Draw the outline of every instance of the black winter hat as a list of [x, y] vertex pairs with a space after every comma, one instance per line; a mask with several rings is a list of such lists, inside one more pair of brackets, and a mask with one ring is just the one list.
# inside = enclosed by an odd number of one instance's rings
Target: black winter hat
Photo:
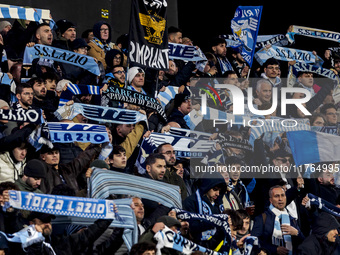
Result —
[[175, 98], [174, 99], [174, 108], [176, 109], [181, 106], [182, 103], [191, 98], [190, 97], [188, 94], [176, 94]]
[[44, 163], [37, 159], [33, 159], [29, 161], [24, 168], [24, 175], [28, 176], [29, 177], [41, 178], [45, 178], [46, 174], [46, 167]]
[[79, 48], [86, 47], [89, 51], [90, 47], [85, 41], [83, 38], [78, 38], [73, 41], [71, 43], [72, 50], [75, 50]]
[[70, 28], [75, 28], [76, 26], [70, 21], [63, 19], [62, 20], [58, 20], [56, 23], [56, 24], [61, 35], [64, 33], [65, 33], [66, 30]]

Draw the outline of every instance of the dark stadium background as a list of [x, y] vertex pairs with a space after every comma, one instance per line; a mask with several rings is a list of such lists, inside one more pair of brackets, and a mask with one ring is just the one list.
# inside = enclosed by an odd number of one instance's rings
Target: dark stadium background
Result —
[[[328, 30], [340, 33], [339, 11], [334, 1], [328, 1], [314, 2], [303, 0], [288, 0], [280, 1], [258, 0], [240, 0], [236, 1], [224, 0], [195, 1], [191, 0], [168, 0], [168, 26], [172, 25], [180, 27], [183, 31], [183, 36], [188, 36], [205, 51], [209, 49], [209, 38], [222, 34], [227, 34], [231, 33], [230, 24], [237, 6], [242, 5], [263, 5], [263, 11], [260, 26], [259, 35], [276, 34], [285, 34], [288, 26], [292, 24]], [[55, 21], [63, 18], [71, 20], [77, 25], [78, 31], [78, 37], [85, 30], [92, 27], [95, 22], [101, 20], [106, 20], [113, 26], [113, 42], [120, 35], [128, 32], [129, 24], [131, 0], [97, 0], [93, 1], [85, 0], [2, 0], [2, 4], [11, 4], [16, 5], [50, 9]], [[338, 46], [339, 44], [331, 41], [321, 40], [298, 36], [296, 36], [296, 48], [308, 50], [316, 50], [321, 57], [325, 48], [329, 46]], [[105, 19], [101, 18], [101, 9], [109, 10], [109, 18]]]

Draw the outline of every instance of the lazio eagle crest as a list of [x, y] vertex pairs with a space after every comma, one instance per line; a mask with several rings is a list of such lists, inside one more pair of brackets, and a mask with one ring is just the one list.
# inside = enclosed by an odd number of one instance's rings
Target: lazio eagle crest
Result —
[[166, 26], [166, 21], [163, 17], [156, 15], [148, 15], [140, 13], [139, 12], [140, 23], [141, 25], [146, 27], [146, 35], [144, 38], [150, 43], [160, 45], [163, 43], [163, 39], [164, 33]]

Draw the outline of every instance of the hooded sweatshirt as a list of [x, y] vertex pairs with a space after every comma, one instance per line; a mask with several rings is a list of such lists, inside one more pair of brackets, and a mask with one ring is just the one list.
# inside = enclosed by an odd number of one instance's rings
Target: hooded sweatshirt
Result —
[[312, 234], [306, 238], [302, 244], [298, 248], [298, 255], [324, 255], [339, 254], [335, 251], [338, 245], [339, 241], [337, 237], [335, 244], [327, 240], [327, 235], [330, 230], [336, 229], [340, 227], [340, 225], [336, 219], [331, 215], [322, 211], [316, 219], [312, 225]]
[[[109, 44], [111, 40], [111, 27], [108, 23], [100, 21], [95, 24], [93, 28], [93, 32], [94, 36], [93, 40], [88, 44], [90, 46], [90, 50], [88, 51], [88, 55], [95, 58], [103, 64], [105, 70], [107, 67], [105, 57], [106, 52], [110, 50], [111, 49], [109, 45]], [[100, 35], [100, 29], [103, 24], [107, 25], [109, 29], [109, 34], [108, 38], [105, 43], [101, 38]]]

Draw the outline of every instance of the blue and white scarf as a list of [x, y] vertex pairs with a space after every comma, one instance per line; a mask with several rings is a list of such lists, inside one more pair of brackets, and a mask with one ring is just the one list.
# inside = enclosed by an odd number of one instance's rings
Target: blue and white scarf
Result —
[[[196, 197], [198, 205], [198, 213], [200, 214], [211, 215], [212, 213], [212, 212], [209, 205], [202, 199], [201, 194], [199, 189], [197, 189], [195, 195], [196, 193]], [[223, 204], [221, 204], [219, 208], [220, 212], [222, 213], [224, 210]]]
[[112, 219], [119, 220], [119, 215], [115, 213], [114, 207], [115, 203], [111, 200], [96, 199], [75, 197], [69, 196], [60, 196], [35, 193], [29, 192], [18, 191], [10, 190], [9, 193], [9, 204], [14, 208], [24, 210], [34, 211], [43, 213], [59, 215], [66, 216], [71, 216], [87, 218], [102, 219]]
[[97, 46], [103, 50], [104, 50], [105, 53], [110, 50], [111, 50], [111, 46], [110, 48], [109, 44], [105, 43], [105, 44], [97, 38], [95, 37], [94, 37], [91, 42], [95, 43]]
[[196, 244], [180, 235], [180, 234], [176, 233], [170, 229], [166, 226], [165, 227], [165, 228], [154, 235], [154, 239], [156, 239], [157, 243], [156, 247], [157, 249], [156, 255], [161, 255], [160, 249], [164, 247], [176, 250], [182, 253], [183, 254], [191, 254], [195, 251], [200, 251], [204, 253], [202, 254], [217, 255], [222, 255], [223, 253], [216, 252], [207, 248], [201, 246]]
[[35, 227], [35, 225], [30, 225], [21, 230], [17, 232], [12, 234], [8, 234], [0, 231], [0, 233], [8, 240], [6, 241], [17, 243], [21, 243], [23, 249], [24, 249], [31, 245], [36, 243], [43, 242], [45, 239], [41, 232], [38, 232]]
[[294, 36], [295, 34], [310, 37], [320, 39], [329, 40], [337, 42], [340, 42], [340, 33], [319, 29], [306, 27], [293, 25], [292, 27], [292, 31], [288, 32], [287, 35], [288, 38], [291, 43], [293, 43], [295, 41]]
[[10, 87], [10, 91], [15, 94], [16, 86], [15, 81], [12, 79], [10, 79], [7, 73], [0, 72], [0, 84], [5, 85], [11, 86]]
[[193, 213], [183, 210], [176, 208], [172, 208], [172, 210], [175, 210], [177, 218], [182, 220], [184, 221], [197, 220], [201, 220], [205, 222], [209, 223], [213, 226], [222, 228], [225, 234], [225, 238], [226, 238], [228, 243], [230, 244], [232, 239], [231, 235], [231, 231], [230, 227], [228, 223], [228, 215], [226, 214], [216, 214], [210, 215]]
[[69, 123], [49, 122], [48, 125], [49, 130], [51, 139], [53, 143], [65, 143], [80, 142], [84, 143], [89, 142], [95, 144], [101, 144], [109, 141], [108, 133], [105, 126], [101, 125], [87, 124]]
[[310, 199], [306, 205], [306, 207], [310, 207], [310, 205], [314, 205], [319, 209], [328, 213], [336, 217], [340, 217], [340, 208], [336, 207], [336, 205], [332, 204], [329, 202], [325, 200], [310, 193], [308, 193], [308, 198]]
[[176, 157], [204, 158], [210, 151], [214, 150], [216, 143], [215, 141], [204, 141], [187, 137], [179, 136], [168, 134], [162, 134], [153, 132], [147, 139], [143, 139], [137, 160], [136, 165], [140, 174], [144, 174], [146, 170], [145, 165], [145, 161], [148, 156], [155, 151], [158, 146], [164, 143], [170, 143], [173, 147], [176, 152]]
[[[236, 115], [219, 110], [215, 109], [211, 107], [206, 107], [206, 109], [202, 109], [202, 107], [200, 111], [196, 111], [194, 108], [189, 114], [190, 118], [190, 129], [193, 130], [197, 127], [196, 126], [204, 120], [217, 120], [216, 124], [217, 128], [219, 123], [220, 124], [227, 125], [225, 124], [238, 125], [249, 126], [248, 124], [251, 119], [251, 117], [246, 115], [242, 116], [240, 115]], [[207, 112], [204, 114], [202, 114], [202, 110], [204, 110]]]
[[82, 95], [80, 94], [88, 95], [86, 94], [95, 95], [100, 95], [100, 92], [101, 86], [91, 85], [85, 85], [68, 83], [67, 86], [67, 90], [63, 91], [62, 92], [60, 96], [59, 105], [59, 107], [61, 107], [67, 103], [68, 101], [72, 100], [73, 96], [76, 95]]
[[191, 137], [192, 138], [202, 140], [209, 140], [209, 139], [212, 135], [212, 134], [204, 132], [197, 131], [180, 128], [171, 127], [169, 133], [169, 134], [179, 136]]
[[186, 45], [182, 44], [172, 43], [168, 42], [169, 54], [169, 58], [172, 59], [180, 59], [186, 61], [200, 61], [207, 60], [207, 59], [202, 51], [198, 49], [197, 50], [195, 46]]
[[52, 149], [53, 147], [53, 146], [50, 135], [49, 129], [47, 123], [42, 123], [44, 124], [41, 124], [31, 133], [27, 139], [30, 144], [35, 148], [36, 148], [36, 151], [40, 150], [41, 148], [44, 144], [48, 146], [48, 147]]
[[161, 102], [163, 109], [165, 109], [165, 107], [170, 101], [170, 100], [175, 98], [176, 94], [178, 94], [178, 87], [171, 86], [167, 86], [164, 92], [159, 92], [158, 97], [158, 98]]
[[297, 62], [297, 63], [292, 66], [291, 66], [293, 70], [292, 70], [295, 75], [297, 75], [298, 72], [309, 72], [328, 78], [334, 80], [339, 80], [339, 76], [337, 76], [334, 72], [334, 71], [318, 66], [313, 65], [301, 62]]
[[228, 59], [224, 57], [222, 60], [220, 57], [216, 57], [216, 58], [218, 61], [219, 67], [220, 65], [221, 74], [223, 75], [225, 72], [230, 71], [234, 71], [232, 66], [228, 60]]
[[66, 119], [72, 120], [76, 115], [81, 114], [88, 119], [89, 119], [103, 123], [130, 124], [134, 124], [143, 121], [147, 120], [145, 115], [137, 111], [123, 109], [117, 108], [105, 107], [93, 105], [75, 103], [70, 106], [63, 105], [65, 106], [59, 108], [54, 114], [59, 120]]
[[[293, 249], [291, 235], [283, 235], [281, 228], [281, 224], [289, 225], [290, 227], [290, 220], [289, 215], [286, 209], [285, 208], [282, 212], [276, 208], [271, 204], [269, 208], [275, 216], [274, 228], [273, 230], [272, 239], [272, 243], [273, 245], [282, 246], [286, 247], [289, 251], [288, 255], [292, 255]], [[280, 223], [280, 219], [281, 221], [283, 223]]]
[[90, 197], [103, 199], [108, 197], [112, 194], [118, 194], [136, 196], [158, 202], [168, 207], [175, 207], [182, 208], [181, 197], [179, 191], [179, 187], [171, 184], [142, 177], [107, 170], [95, 169], [90, 179], [88, 187], [89, 195]]
[[[283, 46], [287, 46], [288, 44], [288, 40], [286, 36], [282, 34], [277, 34], [275, 35], [258, 35], [257, 38], [256, 44], [256, 48], [262, 48], [268, 45]], [[226, 41], [227, 47], [237, 46], [240, 44], [239, 43], [235, 37], [234, 35], [220, 35], [220, 38], [224, 38]]]
[[[274, 121], [263, 121], [263, 123], [260, 123], [256, 124], [255, 121], [253, 125], [251, 128], [251, 132], [249, 140], [250, 144], [252, 144], [253, 145], [255, 140], [260, 137], [263, 133], [276, 131], [277, 132], [299, 131], [306, 130], [310, 130], [311, 128], [309, 124], [309, 120], [307, 119], [288, 119], [276, 118], [272, 120]], [[282, 121], [284, 121], [284, 125], [282, 125]], [[262, 120], [257, 120], [257, 122], [258, 122]]]
[[80, 67], [98, 76], [100, 75], [100, 71], [97, 63], [94, 58], [89, 56], [80, 54], [66, 50], [45, 45], [36, 44], [32, 47], [26, 47], [24, 54], [24, 58], [23, 61], [24, 65], [31, 65], [34, 59], [39, 58], [47, 59], [68, 64]]
[[326, 133], [328, 134], [339, 135], [338, 127], [334, 126], [311, 126], [311, 131]]
[[266, 62], [266, 60], [270, 58], [274, 58], [278, 60], [287, 61], [294, 61], [294, 60], [298, 62], [310, 63], [323, 62], [323, 61], [320, 57], [313, 55], [313, 53], [309, 51], [295, 49], [282, 47], [275, 46], [271, 46], [269, 49], [265, 48], [263, 48], [257, 52], [255, 53], [255, 57], [259, 64], [262, 65]]
[[34, 21], [38, 23], [42, 23], [42, 20], [40, 15], [36, 12], [34, 8], [25, 8], [18, 6], [11, 6], [13, 5], [6, 7], [0, 7], [0, 18], [3, 19], [18, 19], [25, 20]]

